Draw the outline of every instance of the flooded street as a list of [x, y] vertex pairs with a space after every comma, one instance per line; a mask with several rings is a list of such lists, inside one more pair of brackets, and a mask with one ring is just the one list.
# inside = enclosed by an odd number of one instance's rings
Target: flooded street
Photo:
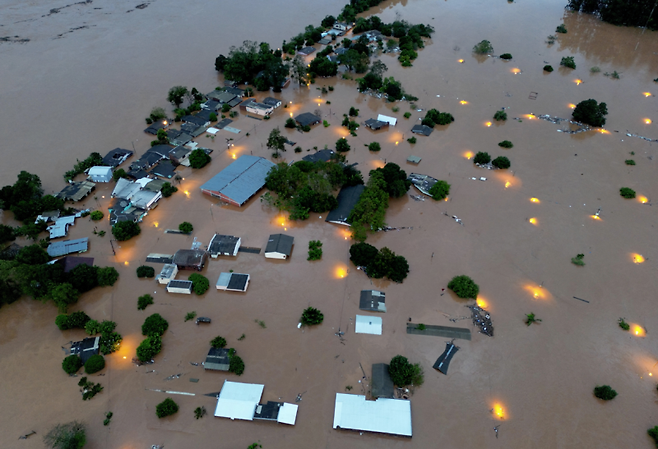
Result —
[[[654, 312], [658, 250], [656, 239], [658, 188], [655, 177], [658, 144], [626, 134], [658, 139], [656, 97], [658, 90], [658, 40], [655, 32], [616, 27], [564, 10], [565, 0], [514, 2], [405, 0], [387, 2], [368, 11], [388, 23], [397, 19], [433, 25], [436, 32], [410, 68], [402, 68], [394, 55], [377, 56], [409, 93], [419, 98], [413, 110], [406, 101], [393, 104], [357, 92], [355, 81], [334, 78], [272, 94], [286, 103], [266, 122], [240, 115], [231, 125], [243, 131], [195, 139], [212, 150], [213, 163], [198, 171], [181, 166], [179, 191], [145, 216], [140, 237], [111, 246], [109, 223], [78, 219], [68, 237], [88, 237], [96, 266], [115, 266], [121, 275], [114, 287], [101, 287], [84, 294], [71, 311], [83, 310], [94, 320], [114, 320], [125, 340], [97, 378], [105, 390], [90, 401], [81, 401], [76, 379], [61, 371], [62, 346], [85, 336], [83, 330], [61, 331], [55, 326], [56, 306], [25, 298], [0, 309], [1, 447], [42, 448], [42, 436], [55, 424], [79, 419], [87, 425], [87, 448], [211, 447], [239, 449], [259, 440], [265, 448], [352, 448], [499, 447], [512, 448], [651, 447], [646, 430], [658, 424], [656, 381], [658, 318]], [[214, 69], [214, 57], [247, 40], [268, 41], [273, 48], [329, 14], [338, 15], [344, 2], [249, 1], [217, 4], [155, 0], [136, 10], [137, 2], [96, 0], [80, 4], [2, 1], [0, 18], [0, 52], [0, 133], [3, 138], [0, 185], [13, 184], [20, 169], [40, 175], [46, 194], [64, 188], [63, 174], [79, 159], [120, 146], [144, 154], [150, 143], [144, 120], [154, 106], [171, 107], [165, 100], [169, 88], [179, 84], [209, 92], [224, 81]], [[389, 226], [409, 229], [376, 233], [367, 242], [407, 257], [411, 272], [402, 284], [368, 278], [349, 262], [349, 231], [313, 213], [308, 221], [292, 222], [254, 197], [242, 208], [223, 206], [200, 192], [200, 186], [242, 154], [271, 157], [264, 143], [275, 126], [305, 151], [296, 155], [289, 146], [282, 161], [291, 162], [346, 136], [352, 148], [346, 158], [364, 173], [393, 161], [407, 171], [429, 175], [452, 184], [448, 201], [392, 199], [385, 219]], [[412, 394], [413, 439], [332, 429], [335, 392], [368, 393], [371, 364], [386, 362], [399, 353], [424, 367], [425, 383]], [[289, 261], [267, 261], [261, 253], [211, 259], [203, 272], [212, 286], [203, 296], [170, 294], [152, 280], [137, 279], [135, 270], [151, 252], [169, 254], [192, 245], [194, 236], [206, 246], [214, 232], [242, 237], [242, 246], [264, 248], [270, 233], [286, 232], [296, 239]], [[263, 399], [290, 402], [302, 394], [295, 426], [214, 418], [215, 394], [226, 380], [265, 384]], [[466, 302], [444, 289], [452, 277], [465, 273], [480, 285], [480, 300], [491, 313], [496, 332], [492, 339], [476, 332]], [[408, 322], [471, 328], [472, 341], [460, 340], [447, 377], [432, 368], [447, 339], [406, 334]], [[569, 119], [574, 105], [591, 98], [608, 104], [606, 130], [567, 134], [568, 126], [536, 118], [544, 114]], [[353, 333], [361, 289], [385, 290], [387, 298], [381, 337]], [[156, 311], [170, 322], [154, 365], [132, 365], [144, 318]], [[223, 335], [247, 365], [243, 376], [202, 370], [210, 339]], [[358, 123], [382, 114], [398, 117], [397, 126], [374, 133], [363, 125], [352, 138], [340, 123], [352, 105], [360, 110]], [[454, 115], [455, 121], [410, 145], [411, 129], [431, 107]], [[287, 117], [319, 109], [330, 125], [304, 133], [282, 127]], [[221, 271], [251, 274], [247, 293], [219, 292], [213, 287]], [[470, 159], [479, 151], [510, 158], [510, 170], [490, 171], [475, 167]], [[75, 207], [107, 210], [113, 183], [102, 186]], [[298, 330], [299, 315], [308, 305], [321, 309], [325, 318], [322, 325]], [[154, 406], [169, 396], [181, 406], [177, 415], [158, 420]], [[496, 55], [512, 53], [512, 61], [472, 54], [473, 45], [490, 39]], [[608, 384], [620, 394], [606, 404], [592, 396], [594, 386]], [[322, 260], [306, 261], [309, 240], [323, 241]], [[213, 318], [210, 326], [197, 326], [183, 317], [188, 311]], [[163, 233], [191, 221], [195, 229], [191, 236]], [[621, 198], [619, 187], [631, 187], [648, 202]], [[138, 312], [137, 297], [150, 292], [156, 304]], [[561, 22], [569, 29], [551, 45], [545, 42]], [[575, 56], [576, 70], [558, 66], [563, 56]], [[543, 322], [527, 327], [523, 318], [533, 312]], [[495, 123], [493, 113], [504, 107], [509, 120]], [[193, 409], [206, 407], [208, 416], [195, 421]], [[583, 268], [569, 262], [578, 253], [585, 254]], [[0, 222], [15, 225], [10, 212], [1, 212]], [[623, 316], [632, 330], [624, 333], [616, 323]], [[17, 437], [33, 430], [38, 434], [17, 444]], [[381, 152], [368, 152], [367, 144], [379, 141]], [[423, 158], [417, 166], [405, 162], [411, 154]], [[110, 426], [101, 425], [108, 410], [114, 413]], [[497, 146], [502, 139], [514, 142], [510, 150]], [[166, 395], [155, 388], [195, 394]], [[334, 91], [321, 95], [322, 86], [334, 86]], [[92, 235], [95, 225], [109, 235]], [[548, 63], [556, 69], [550, 74], [541, 70]], [[236, 139], [227, 152], [225, 138]], [[621, 79], [603, 75], [617, 70]]]

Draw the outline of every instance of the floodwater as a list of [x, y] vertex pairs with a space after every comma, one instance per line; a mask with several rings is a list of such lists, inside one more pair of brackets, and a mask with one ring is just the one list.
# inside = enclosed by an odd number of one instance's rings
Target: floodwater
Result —
[[[266, 122], [240, 116], [233, 125], [243, 131], [237, 136], [224, 131], [216, 139], [198, 138], [201, 144], [215, 149], [212, 165], [198, 171], [182, 168], [180, 190], [145, 217], [141, 235], [111, 251], [108, 222], [97, 225], [109, 233], [103, 238], [91, 234], [95, 224], [79, 219], [69, 237], [91, 236], [90, 252], [98, 266], [113, 265], [122, 273], [116, 286], [86, 293], [73, 310], [85, 310], [93, 319], [114, 319], [125, 341], [98, 378], [105, 390], [90, 402], [81, 402], [76, 380], [61, 373], [62, 345], [84, 336], [81, 331], [60, 332], [54, 324], [56, 307], [26, 299], [0, 310], [1, 447], [16, 447], [18, 435], [38, 431], [20, 447], [42, 448], [41, 438], [54, 424], [77, 419], [87, 423], [89, 448], [200, 447], [243, 448], [259, 439], [265, 448], [318, 447], [510, 447], [649, 447], [646, 429], [657, 425], [655, 317], [655, 214], [651, 203], [658, 195], [654, 177], [656, 144], [626, 134], [658, 138], [656, 109], [658, 44], [654, 33], [609, 26], [587, 16], [564, 12], [562, 1], [506, 3], [472, 0], [459, 2], [392, 1], [373, 9], [386, 21], [401, 19], [432, 24], [437, 31], [411, 68], [401, 68], [393, 56], [381, 55], [389, 70], [418, 101], [415, 107], [452, 112], [456, 121], [409, 145], [410, 126], [424, 115], [403, 102], [394, 106], [356, 92], [354, 82], [334, 79], [274, 94], [289, 104]], [[20, 169], [39, 174], [48, 193], [62, 189], [64, 172], [92, 151], [103, 153], [118, 146], [144, 152], [149, 146], [143, 120], [153, 106], [164, 106], [167, 89], [178, 83], [210, 92], [221, 80], [213, 69], [214, 56], [247, 39], [278, 43], [341, 8], [341, 2], [244, 2], [221, 4], [156, 0], [137, 10], [137, 2], [95, 1], [86, 4], [3, 2], [0, 35], [31, 40], [26, 43], [0, 43], [0, 119], [3, 142], [2, 185], [12, 183]], [[360, 109], [360, 123], [380, 112], [398, 117], [397, 127], [374, 133], [361, 127], [347, 157], [365, 173], [390, 161], [452, 184], [448, 202], [392, 200], [385, 219], [390, 226], [413, 228], [377, 234], [367, 240], [378, 247], [387, 246], [408, 259], [412, 271], [402, 285], [368, 278], [349, 263], [347, 229], [326, 223], [316, 214], [306, 222], [292, 223], [254, 198], [243, 208], [223, 207], [200, 193], [198, 186], [243, 153], [270, 157], [264, 143], [275, 125], [305, 150], [330, 146], [347, 132], [339, 124], [351, 105]], [[214, 232], [242, 236], [244, 246], [264, 247], [269, 233], [286, 232], [296, 237], [292, 259], [274, 263], [252, 253], [210, 261], [204, 272], [213, 284], [222, 270], [250, 273], [253, 279], [246, 294], [210, 291], [201, 297], [170, 295], [151, 280], [138, 280], [133, 272], [150, 252], [170, 253], [190, 246], [195, 236], [206, 245]], [[426, 381], [412, 395], [413, 439], [332, 430], [335, 392], [368, 392], [371, 363], [388, 362], [397, 353], [423, 365]], [[204, 394], [220, 391], [224, 379], [265, 384], [263, 400], [293, 401], [303, 392], [296, 426], [212, 418], [215, 401]], [[454, 275], [468, 274], [480, 285], [481, 299], [493, 316], [495, 338], [475, 333], [463, 301], [442, 290]], [[568, 118], [571, 104], [590, 98], [608, 103], [607, 132], [558, 133], [563, 127], [535, 117], [544, 114]], [[461, 341], [447, 377], [430, 367], [443, 350], [445, 339], [405, 334], [408, 318], [417, 323], [470, 327], [473, 341]], [[353, 334], [359, 291], [370, 287], [386, 291], [388, 312], [383, 315], [383, 336]], [[131, 363], [145, 316], [157, 312], [170, 321], [155, 365], [137, 367]], [[203, 362], [211, 338], [222, 334], [247, 364], [243, 377], [206, 371], [190, 362]], [[287, 114], [319, 110], [331, 126], [303, 134], [282, 128]], [[512, 169], [495, 173], [477, 168], [466, 158], [479, 150], [510, 157]], [[187, 392], [196, 396], [171, 395], [181, 405], [178, 415], [158, 421], [154, 406], [168, 396], [153, 389]], [[324, 311], [324, 324], [310, 329], [297, 330], [298, 317], [309, 304]], [[512, 61], [471, 55], [471, 46], [483, 39], [491, 40], [495, 54], [513, 53]], [[110, 185], [101, 187], [80, 206], [107, 209]], [[594, 385], [610, 384], [620, 396], [604, 404], [591, 395]], [[307, 241], [323, 241], [322, 261], [306, 262]], [[163, 234], [184, 220], [194, 223], [193, 236]], [[190, 310], [214, 320], [210, 326], [197, 326], [182, 319]], [[630, 186], [649, 201], [624, 200], [617, 192], [621, 186]], [[563, 20], [569, 31], [550, 46], [544, 41]], [[156, 304], [137, 312], [137, 296], [152, 293]], [[507, 107], [508, 121], [485, 126], [500, 107]], [[574, 55], [577, 70], [559, 68], [560, 57]], [[532, 311], [543, 322], [527, 327], [523, 318]], [[195, 421], [192, 410], [204, 405], [210, 415]], [[578, 252], [586, 255], [584, 268], [569, 263]], [[624, 316], [634, 332], [623, 332], [615, 322]], [[423, 157], [417, 168], [404, 162], [410, 154]], [[383, 151], [374, 155], [363, 146], [378, 141]], [[101, 425], [107, 410], [115, 413], [110, 426]], [[317, 87], [335, 85], [335, 90], [323, 96]], [[496, 146], [503, 139], [515, 143], [509, 150]], [[224, 139], [232, 137], [236, 145], [226, 152]], [[603, 74], [615, 70], [622, 75], [617, 81]], [[542, 72], [545, 63], [555, 66], [552, 74]], [[303, 156], [287, 151], [287, 162]], [[333, 333], [345, 331], [343, 343]], [[624, 165], [631, 156], [638, 165]]]

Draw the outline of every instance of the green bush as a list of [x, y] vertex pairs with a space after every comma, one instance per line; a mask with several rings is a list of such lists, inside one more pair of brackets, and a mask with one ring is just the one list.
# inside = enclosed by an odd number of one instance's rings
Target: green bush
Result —
[[417, 142], [417, 138], [414, 136], [410, 137], [412, 138], [407, 139], [407, 142], [411, 144], [415, 144]]
[[153, 298], [150, 294], [146, 294], [139, 297], [138, 298], [138, 310], [145, 310], [146, 307], [154, 303]]
[[323, 128], [324, 126], [326, 128], [330, 126], [329, 122], [327, 120], [323, 120]]
[[219, 348], [223, 348], [225, 347], [227, 343], [226, 339], [220, 336], [218, 336], [211, 340], [210, 343], [211, 347], [219, 349]]
[[512, 55], [509, 53], [505, 53], [501, 55], [500, 54], [500, 58], [506, 60], [510, 60], [512, 59]]
[[186, 313], [184, 320], [186, 322], [194, 319], [197, 315], [198, 314], [194, 311]]
[[244, 373], [245, 365], [243, 361], [239, 356], [233, 355], [229, 357], [229, 371], [239, 376]]
[[171, 196], [174, 193], [178, 191], [178, 187], [172, 186], [169, 182], [165, 182], [162, 187], [161, 191], [162, 195], [166, 198]]
[[289, 117], [286, 121], [284, 127], [292, 129], [296, 128], [297, 125], [296, 124], [295, 120], [291, 117]]
[[563, 24], [559, 24], [561, 25], [557, 26], [556, 31], [558, 33], [566, 34], [567, 33], [567, 29], [565, 25]]
[[478, 164], [482, 165], [487, 164], [491, 161], [491, 159], [490, 155], [486, 152], [478, 152], [473, 159], [474, 164]]
[[495, 121], [505, 121], [507, 120], [507, 116], [506, 112], [500, 110], [496, 112], [493, 117]]
[[155, 335], [160, 336], [168, 329], [168, 322], [160, 314], [156, 313], [146, 318], [142, 326], [142, 335], [149, 336]]
[[473, 47], [473, 52], [479, 54], [487, 54], [493, 52], [493, 47], [490, 42], [490, 41], [487, 40], [483, 40], [477, 44]]
[[56, 324], [61, 331], [67, 330], [75, 328], [85, 329], [86, 324], [90, 321], [90, 317], [83, 311], [72, 312], [70, 315], [58, 315], [56, 318]]
[[119, 275], [118, 271], [113, 267], [101, 267], [103, 268], [98, 268], [97, 275], [98, 286], [113, 286], [117, 279], [118, 279]]
[[552, 66], [550, 65], [545, 65], [543, 68], [543, 70], [550, 73], [551, 72], [554, 70]]
[[602, 386], [598, 386], [594, 388], [594, 395], [598, 398], [604, 400], [612, 400], [616, 397], [618, 393], [608, 385], [604, 385]]
[[101, 327], [100, 323], [96, 320], [89, 320], [85, 325], [85, 332], [89, 335], [94, 335], [100, 332]]
[[630, 325], [626, 322], [624, 318], [619, 318], [618, 323], [619, 327], [626, 331], [627, 331], [630, 329]]
[[209, 288], [209, 281], [206, 277], [202, 275], [197, 273], [192, 273], [188, 278], [188, 280], [192, 281], [195, 294], [200, 295], [204, 294]]
[[627, 165], [631, 165], [632, 166], [636, 165], [635, 161], [631, 159], [627, 159], [629, 160], [625, 160], [625, 164]]
[[377, 142], [373, 142], [368, 145], [369, 152], [370, 151], [377, 152], [381, 150], [381, 145]]
[[171, 399], [172, 398], [168, 398], [156, 406], [156, 414], [158, 418], [163, 418], [174, 414], [178, 412], [179, 408], [176, 402]]
[[397, 355], [392, 358], [389, 364], [389, 372], [392, 382], [399, 387], [403, 387], [407, 385], [412, 385], [420, 386], [423, 382], [423, 376], [422, 369], [418, 363], [414, 364], [410, 363], [407, 358], [400, 355]]
[[58, 328], [63, 331], [65, 330], [69, 330], [70, 328], [68, 324], [68, 315], [64, 314], [59, 314], [56, 318], [55, 322]]
[[624, 187], [620, 188], [620, 195], [625, 198], [627, 199], [631, 199], [636, 197], [636, 192], [633, 190], [627, 187]]
[[130, 221], [123, 221], [119, 222], [112, 226], [112, 233], [117, 241], [126, 241], [140, 234], [141, 230], [138, 224], [134, 222]]
[[319, 310], [313, 307], [309, 307], [303, 311], [300, 321], [303, 325], [307, 326], [312, 325], [316, 325], [322, 323], [324, 317], [323, 313]]
[[656, 446], [658, 449], [658, 426], [654, 426], [653, 428], [647, 430], [648, 435], [653, 439]]
[[578, 254], [578, 255], [572, 258], [571, 257], [571, 262], [576, 265], [580, 266], [584, 266], [585, 264], [584, 260], [583, 262], [584, 254]]
[[211, 157], [202, 149], [198, 148], [198, 149], [193, 150], [190, 154], [188, 158], [191, 167], [195, 169], [199, 169], [207, 165], [211, 161]]
[[429, 193], [433, 199], [438, 201], [446, 198], [449, 194], [450, 189], [451, 185], [446, 182], [442, 180], [439, 180], [430, 188]]
[[407, 276], [409, 272], [409, 266], [407, 260], [402, 256], [397, 255], [387, 247], [384, 247], [379, 251], [373, 246], [366, 243], [355, 243], [350, 248], [350, 260], [357, 266], [363, 266], [368, 276], [378, 279], [386, 277], [395, 282], [401, 283]]
[[476, 299], [479, 292], [479, 286], [469, 277], [465, 275], [461, 275], [459, 276], [455, 276], [448, 284], [448, 288], [454, 292], [459, 298], [469, 298]]
[[355, 117], [359, 115], [359, 110], [353, 107], [350, 107], [349, 114], [349, 116]]
[[409, 112], [405, 112], [404, 115], [403, 115], [405, 119], [409, 119], [410, 118], [412, 114]]
[[322, 242], [318, 240], [313, 240], [309, 242], [309, 245], [308, 256], [307, 260], [312, 261], [321, 259], [323, 253], [322, 248]]
[[509, 149], [513, 148], [513, 144], [511, 141], [506, 140], [499, 142], [498, 145], [503, 148]]
[[140, 343], [136, 350], [136, 354], [139, 360], [143, 362], [147, 362], [151, 360], [161, 351], [162, 347], [162, 341], [160, 335], [152, 335], [147, 338]]
[[606, 121], [605, 117], [608, 113], [607, 106], [604, 102], [599, 103], [593, 99], [589, 99], [579, 102], [573, 112], [573, 116], [574, 120], [597, 127], [604, 126]]
[[301, 127], [302, 131], [306, 132], [310, 132], [311, 131], [311, 127], [309, 125], [305, 125]]
[[341, 138], [339, 139], [338, 139], [335, 146], [336, 146], [336, 151], [341, 152], [346, 152], [350, 150], [351, 148], [349, 144], [345, 138]]
[[88, 374], [93, 374], [101, 370], [105, 367], [105, 358], [101, 355], [97, 354], [91, 356], [84, 365], [85, 373]]
[[79, 356], [75, 355], [70, 355], [64, 359], [62, 363], [62, 368], [67, 374], [72, 375], [76, 373], [82, 366], [82, 362]]
[[573, 56], [570, 56], [566, 57], [562, 57], [560, 64], [562, 66], [573, 69], [576, 69], [576, 65]]
[[492, 165], [500, 169], [506, 169], [510, 168], [511, 164], [508, 158], [504, 156], [499, 156], [492, 161]]
[[188, 222], [182, 222], [178, 227], [180, 231], [186, 234], [190, 234], [193, 230], [194, 229], [192, 224]]
[[138, 278], [152, 278], [155, 276], [155, 272], [154, 268], [150, 266], [142, 265], [136, 269], [136, 273]]
[[97, 221], [102, 220], [104, 215], [102, 211], [97, 210], [92, 212], [91, 211], [90, 217], [93, 221]]
[[596, 66], [594, 66], [590, 68], [590, 72], [593, 73], [599, 73], [601, 71], [600, 67]]

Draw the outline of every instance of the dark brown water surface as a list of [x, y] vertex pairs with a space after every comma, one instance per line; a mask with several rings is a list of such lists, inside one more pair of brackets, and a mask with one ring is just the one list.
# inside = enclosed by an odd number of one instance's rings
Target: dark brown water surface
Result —
[[[79, 219], [69, 237], [91, 236], [90, 254], [98, 265], [115, 265], [122, 275], [116, 286], [86, 293], [75, 307], [96, 319], [114, 319], [124, 339], [120, 352], [107, 358], [105, 377], [92, 376], [105, 390], [90, 402], [81, 401], [76, 381], [61, 372], [62, 345], [85, 335], [80, 331], [60, 332], [54, 324], [56, 308], [27, 298], [0, 310], [0, 404], [0, 447], [42, 448], [41, 436], [56, 423], [77, 419], [87, 423], [89, 448], [201, 447], [242, 448], [259, 439], [265, 448], [474, 447], [543, 448], [650, 447], [646, 429], [657, 425], [655, 307], [657, 245], [653, 200], [658, 199], [655, 171], [656, 144], [626, 134], [658, 138], [656, 104], [658, 43], [655, 33], [606, 25], [588, 16], [565, 13], [562, 1], [510, 2], [470, 1], [390, 1], [375, 9], [385, 22], [397, 19], [433, 24], [436, 32], [411, 68], [402, 68], [393, 56], [380, 55], [392, 75], [419, 99], [415, 109], [357, 93], [354, 81], [333, 79], [275, 94], [291, 107], [278, 110], [270, 121], [237, 118], [238, 137], [223, 130], [214, 141], [200, 136], [201, 144], [215, 149], [212, 165], [197, 171], [183, 167], [180, 192], [165, 200], [143, 221], [141, 235], [112, 252], [107, 221], [98, 226], [109, 234], [104, 239], [91, 234], [94, 223]], [[246, 39], [269, 42], [274, 46], [327, 15], [338, 12], [342, 2], [178, 2], [158, 0], [136, 10], [137, 2], [101, 1], [62, 8], [66, 3], [1, 2], [0, 35], [31, 39], [26, 43], [0, 43], [0, 124], [3, 160], [0, 169], [2, 185], [12, 183], [20, 169], [39, 174], [48, 193], [64, 187], [62, 174], [91, 152], [134, 145], [139, 155], [149, 147], [143, 120], [153, 106], [164, 106], [167, 89], [177, 83], [209, 91], [222, 82], [213, 69], [214, 57]], [[315, 215], [304, 223], [292, 223], [254, 198], [244, 208], [222, 207], [199, 192], [200, 185], [243, 153], [270, 157], [264, 144], [271, 129], [292, 114], [319, 109], [331, 127], [315, 127], [310, 134], [283, 131], [305, 149], [330, 147], [347, 132], [339, 124], [351, 105], [360, 109], [360, 123], [381, 113], [399, 117], [398, 126], [376, 133], [360, 128], [347, 157], [365, 173], [388, 162], [447, 181], [452, 185], [448, 202], [392, 200], [385, 220], [390, 226], [414, 228], [378, 234], [367, 240], [378, 247], [387, 246], [408, 259], [412, 271], [402, 285], [368, 278], [349, 263], [347, 231]], [[242, 236], [244, 246], [264, 247], [269, 233], [284, 231], [296, 237], [292, 260], [274, 263], [251, 253], [211, 261], [203, 272], [213, 284], [222, 271], [249, 272], [253, 278], [246, 295], [211, 290], [201, 297], [168, 294], [151, 280], [138, 280], [134, 271], [150, 252], [170, 253], [190, 246], [195, 236], [206, 245], [214, 232]], [[369, 376], [371, 363], [385, 362], [398, 353], [425, 367], [425, 383], [412, 395], [413, 439], [332, 430], [335, 392], [367, 392], [369, 382], [361, 383], [361, 364]], [[224, 379], [266, 384], [263, 399], [293, 402], [303, 392], [296, 426], [212, 418], [215, 400], [202, 394], [219, 391]], [[473, 276], [494, 319], [495, 338], [478, 335], [468, 320], [448, 321], [468, 314], [463, 302], [441, 289], [458, 274]], [[442, 338], [406, 335], [407, 318], [419, 323], [471, 327], [473, 341], [457, 341], [460, 348], [446, 377], [430, 368], [445, 346]], [[569, 117], [572, 105], [591, 97], [609, 104], [607, 132], [559, 133], [568, 127], [533, 118], [529, 114]], [[353, 324], [361, 288], [386, 290], [388, 312], [383, 317], [383, 336], [355, 335]], [[157, 311], [171, 322], [155, 365], [138, 367], [131, 364], [144, 318]], [[189, 363], [204, 361], [209, 339], [222, 334], [247, 363], [242, 377], [210, 372]], [[409, 145], [410, 129], [429, 107], [453, 113], [455, 122]], [[476, 168], [466, 156], [481, 151], [510, 157], [512, 169], [495, 173]], [[172, 395], [181, 407], [178, 415], [158, 421], [154, 406], [168, 396], [150, 389], [190, 392], [197, 396]], [[325, 323], [312, 329], [297, 330], [298, 315], [309, 305], [322, 309]], [[495, 54], [513, 53], [512, 61], [472, 56], [471, 47], [482, 39], [491, 40]], [[81, 205], [106, 210], [112, 186], [101, 186]], [[591, 391], [598, 384], [610, 384], [620, 395], [608, 404], [597, 401]], [[322, 261], [306, 262], [308, 240], [323, 241]], [[184, 220], [194, 223], [194, 236], [163, 234]], [[209, 327], [182, 320], [190, 310], [213, 319]], [[156, 302], [144, 312], [136, 311], [137, 296], [151, 292]], [[624, 200], [617, 192], [626, 185], [649, 201]], [[564, 21], [569, 31], [550, 46], [544, 41]], [[507, 107], [508, 121], [485, 126], [500, 107]], [[558, 68], [561, 57], [574, 55], [577, 70]], [[531, 311], [544, 321], [528, 328], [522, 320]], [[631, 332], [623, 332], [615, 323], [620, 316], [631, 322]], [[210, 415], [195, 421], [192, 410], [204, 405]], [[584, 268], [569, 263], [578, 252], [586, 255]], [[383, 151], [370, 154], [364, 145], [380, 141]], [[418, 167], [405, 163], [410, 154], [423, 157]], [[33, 430], [39, 434], [17, 444], [18, 436]], [[105, 412], [114, 411], [111, 426], [102, 426]], [[235, 147], [225, 152], [225, 137], [235, 137]], [[514, 142], [512, 150], [496, 146], [502, 139]], [[327, 96], [316, 89], [324, 85], [336, 86]], [[541, 70], [547, 63], [557, 69], [549, 75]], [[622, 76], [617, 80], [603, 75], [616, 70]], [[646, 258], [643, 264], [633, 263], [636, 253]], [[345, 330], [344, 345], [333, 333]], [[286, 152], [288, 163], [302, 155]], [[459, 216], [463, 227], [444, 214]], [[601, 207], [600, 221], [591, 217]]]

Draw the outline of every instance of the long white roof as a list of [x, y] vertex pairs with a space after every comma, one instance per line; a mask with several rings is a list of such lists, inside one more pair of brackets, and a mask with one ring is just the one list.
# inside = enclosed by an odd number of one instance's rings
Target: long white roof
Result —
[[225, 381], [219, 396], [214, 416], [234, 419], [253, 420], [256, 408], [262, 396], [264, 385], [234, 382], [225, 380]]
[[337, 393], [336, 396], [333, 429], [338, 428], [383, 433], [412, 437], [411, 404], [409, 400], [380, 398], [375, 401], [369, 401], [362, 395]]
[[355, 326], [355, 333], [361, 333], [377, 335], [382, 335], [382, 322], [383, 322], [381, 317], [368, 316], [362, 315], [356, 315]]

